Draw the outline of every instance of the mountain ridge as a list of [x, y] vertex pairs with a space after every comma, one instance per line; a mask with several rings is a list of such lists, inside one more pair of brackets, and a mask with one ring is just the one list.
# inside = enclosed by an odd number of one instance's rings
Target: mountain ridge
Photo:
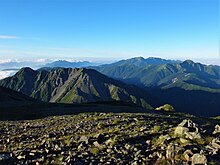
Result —
[[[173, 83], [178, 84], [177, 87], [181, 87], [186, 89], [188, 84], [194, 85], [197, 80], [197, 85], [204, 87], [202, 90], [211, 91], [211, 92], [215, 91], [220, 92], [220, 66], [212, 65], [207, 66], [199, 63], [195, 63], [190, 60], [182, 61], [184, 62], [174, 61], [173, 63], [169, 63], [161, 64], [146, 63], [140, 62], [143, 64], [137, 65], [130, 62], [134, 60], [137, 62], [140, 60], [145, 61], [145, 58], [134, 58], [125, 60], [111, 64], [103, 65], [95, 67], [90, 67], [108, 76], [122, 81], [126, 83], [133, 84], [143, 87], [156, 87], [169, 88], [170, 85], [174, 86]], [[194, 83], [190, 83], [193, 79]]]
[[46, 67], [51, 68], [58, 68], [56, 67], [61, 68], [77, 68], [86, 67], [90, 66], [97, 65], [96, 63], [92, 63], [88, 61], [84, 61], [72, 62], [65, 60], [57, 60], [59, 61], [55, 61], [50, 63], [45, 64], [43, 67], [48, 68]]
[[147, 96], [138, 88], [134, 86], [126, 84], [108, 77], [92, 69], [78, 68], [70, 69], [72, 68], [63, 68], [55, 69], [51, 71], [35, 71], [30, 68], [21, 68], [14, 76], [4, 79], [0, 81], [0, 85], [5, 87], [10, 88], [23, 93], [34, 98], [44, 101], [48, 102], [71, 103], [75, 102], [80, 103], [86, 102], [107, 101], [114, 100], [129, 101], [137, 104], [142, 106], [146, 108], [152, 108], [147, 102]]

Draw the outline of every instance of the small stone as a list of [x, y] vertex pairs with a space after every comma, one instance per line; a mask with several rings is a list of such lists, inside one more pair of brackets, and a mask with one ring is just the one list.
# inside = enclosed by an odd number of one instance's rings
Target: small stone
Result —
[[29, 153], [30, 156], [34, 156], [35, 154], [31, 152], [32, 153]]
[[126, 143], [124, 147], [128, 150], [130, 150], [131, 146], [132, 145], [127, 144]]
[[21, 159], [25, 159], [27, 157], [24, 155], [20, 155], [16, 158], [20, 160]]
[[89, 138], [86, 136], [81, 136], [81, 137], [79, 141], [80, 142], [85, 142], [87, 145], [89, 142]]
[[81, 151], [86, 149], [86, 146], [82, 143], [78, 146], [78, 150], [80, 150]]
[[175, 145], [172, 143], [170, 143], [167, 148], [166, 153], [166, 158], [167, 158], [170, 159], [168, 158], [173, 159], [175, 156]]
[[93, 145], [99, 148], [102, 146], [96, 141], [92, 143], [95, 144]]
[[146, 140], [146, 144], [150, 145], [151, 141], [152, 140]]
[[140, 149], [139, 152], [138, 150], [135, 154], [135, 157], [138, 157], [140, 155], [141, 151]]
[[112, 151], [112, 149], [107, 149], [106, 151], [109, 153], [113, 152]]

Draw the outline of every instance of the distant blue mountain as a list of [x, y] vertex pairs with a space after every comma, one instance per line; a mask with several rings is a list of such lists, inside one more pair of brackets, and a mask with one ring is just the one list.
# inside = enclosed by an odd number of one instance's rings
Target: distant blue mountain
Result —
[[23, 67], [27, 67], [38, 68], [40, 67], [40, 63], [37, 63], [33, 61], [21, 61], [23, 62], [10, 61], [12, 62], [8, 62], [0, 63], [0, 70], [11, 69], [9, 70], [14, 69], [19, 69]]
[[92, 66], [97, 65], [96, 63], [92, 63], [87, 61], [74, 62], [70, 62], [65, 60], [57, 60], [59, 61], [55, 61], [51, 63], [49, 63], [43, 66], [43, 67], [48, 68], [48, 67], [51, 68], [78, 68]]
[[110, 64], [106, 64], [101, 66], [111, 66], [111, 67], [115, 66], [132, 65], [139, 67], [143, 67], [147, 65], [155, 65], [168, 64], [179, 63], [182, 61], [176, 60], [168, 60], [160, 58], [152, 57], [150, 57], [146, 59], [142, 57], [134, 57], [134, 58], [123, 60], [121, 60], [117, 62]]

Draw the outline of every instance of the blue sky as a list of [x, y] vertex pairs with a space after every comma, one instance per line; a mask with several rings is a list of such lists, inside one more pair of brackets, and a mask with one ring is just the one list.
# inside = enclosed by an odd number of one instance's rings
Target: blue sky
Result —
[[92, 0], [88, 1], [84, 0], [37, 0], [0, 0], [0, 60], [11, 59], [52, 59], [101, 60], [122, 59], [138, 56], [148, 57], [153, 56], [165, 58], [179, 59], [190, 58], [194, 59], [215, 58], [219, 58], [219, 4], [218, 0], [131, 0]]

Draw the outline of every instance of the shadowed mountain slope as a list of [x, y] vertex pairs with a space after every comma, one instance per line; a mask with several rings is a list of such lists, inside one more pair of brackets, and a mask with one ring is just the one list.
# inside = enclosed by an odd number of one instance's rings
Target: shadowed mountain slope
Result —
[[6, 88], [0, 86], [0, 107], [6, 107], [17, 106], [21, 106], [29, 104], [36, 103], [36, 99], [35, 101], [34, 99], [27, 96], [23, 94], [10, 89]]
[[23, 68], [13, 76], [0, 81], [0, 85], [23, 93], [36, 99], [48, 102], [69, 103], [82, 103], [86, 102], [109, 101], [114, 101], [112, 100], [131, 102], [146, 108], [151, 108], [148, 102], [149, 98], [150, 99], [148, 94], [135, 86], [126, 84], [108, 77], [94, 70], [88, 69], [78, 69], [64, 68], [54, 69], [50, 71], [40, 70], [42, 71], [35, 71], [30, 68]]

